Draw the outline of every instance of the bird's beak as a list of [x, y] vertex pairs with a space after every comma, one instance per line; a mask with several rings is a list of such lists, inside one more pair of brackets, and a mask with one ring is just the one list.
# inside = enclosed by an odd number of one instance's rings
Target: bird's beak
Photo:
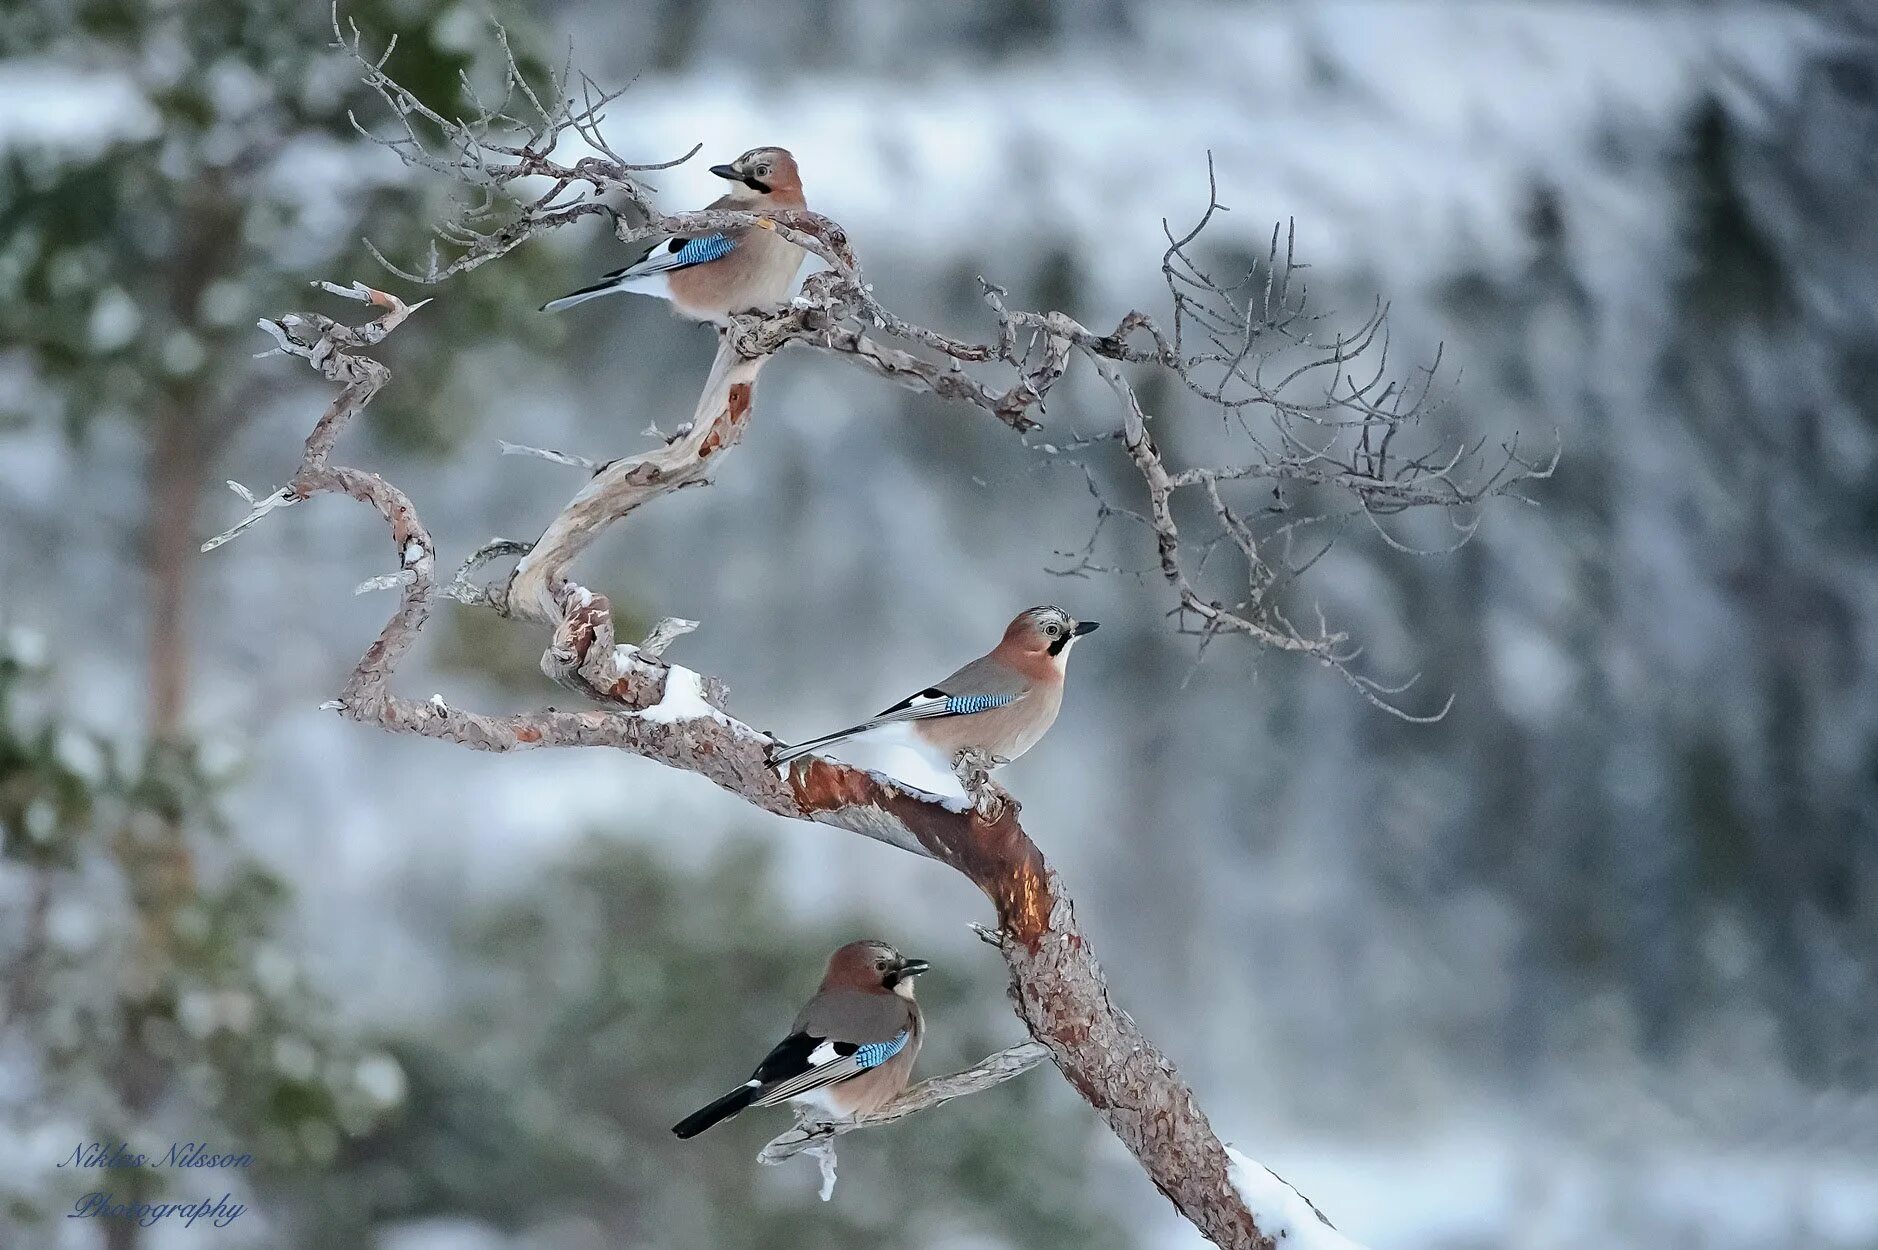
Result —
[[724, 179], [741, 183], [762, 194], [768, 194], [773, 190], [770, 185], [729, 165], [711, 166], [709, 172]]
[[1093, 632], [1099, 627], [1099, 623], [1092, 621], [1082, 621], [1075, 624], [1070, 631], [1072, 636], [1081, 636]]
[[926, 961], [915, 959], [903, 960], [898, 972], [899, 979], [905, 979], [917, 976], [929, 970], [931, 965]]

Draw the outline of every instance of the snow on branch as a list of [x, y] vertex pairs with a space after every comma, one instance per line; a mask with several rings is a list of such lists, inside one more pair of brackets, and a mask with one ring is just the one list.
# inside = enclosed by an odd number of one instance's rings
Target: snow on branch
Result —
[[1362, 1246], [1341, 1233], [1307, 1197], [1267, 1167], [1229, 1145], [1226, 1152], [1232, 1161], [1231, 1176], [1235, 1188], [1256, 1218], [1262, 1231], [1289, 1250], [1365, 1250]]

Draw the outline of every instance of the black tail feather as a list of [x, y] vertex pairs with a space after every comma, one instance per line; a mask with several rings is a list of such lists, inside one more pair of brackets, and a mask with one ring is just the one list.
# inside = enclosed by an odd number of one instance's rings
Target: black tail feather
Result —
[[689, 1139], [744, 1110], [758, 1096], [759, 1088], [756, 1084], [748, 1084], [737, 1088], [717, 1099], [684, 1119], [674, 1126], [672, 1131], [679, 1139]]

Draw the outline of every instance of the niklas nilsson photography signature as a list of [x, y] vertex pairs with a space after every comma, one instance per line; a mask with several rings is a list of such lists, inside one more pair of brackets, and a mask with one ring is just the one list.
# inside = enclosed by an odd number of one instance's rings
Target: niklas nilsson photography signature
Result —
[[[238, 1151], [222, 1151], [205, 1142], [172, 1142], [163, 1153], [134, 1152], [127, 1143], [80, 1143], [58, 1168], [115, 1170], [156, 1169], [248, 1168], [254, 1162], [251, 1154]], [[167, 1219], [189, 1227], [204, 1219], [216, 1227], [225, 1227], [245, 1211], [245, 1205], [234, 1201], [230, 1192], [218, 1198], [203, 1197], [192, 1201], [150, 1201], [118, 1198], [111, 1190], [100, 1189], [86, 1194], [77, 1201], [67, 1218], [98, 1218], [132, 1220], [147, 1228]]]

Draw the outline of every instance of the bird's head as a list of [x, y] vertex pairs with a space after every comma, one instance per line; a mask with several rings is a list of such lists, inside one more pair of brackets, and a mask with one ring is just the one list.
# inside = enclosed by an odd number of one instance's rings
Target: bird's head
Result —
[[1020, 614], [1009, 624], [999, 648], [1029, 661], [1043, 660], [1053, 664], [1060, 672], [1066, 664], [1070, 649], [1078, 638], [1098, 628], [1097, 622], [1076, 620], [1060, 607], [1039, 605]]
[[929, 969], [927, 961], [906, 958], [891, 946], [873, 939], [851, 942], [835, 951], [829, 960], [823, 983], [825, 987], [845, 986], [876, 992], [884, 990], [913, 998], [913, 978]]
[[795, 160], [788, 150], [777, 147], [763, 147], [749, 150], [731, 163], [712, 166], [710, 172], [732, 183], [730, 199], [757, 208], [799, 207], [803, 202], [802, 188]]

